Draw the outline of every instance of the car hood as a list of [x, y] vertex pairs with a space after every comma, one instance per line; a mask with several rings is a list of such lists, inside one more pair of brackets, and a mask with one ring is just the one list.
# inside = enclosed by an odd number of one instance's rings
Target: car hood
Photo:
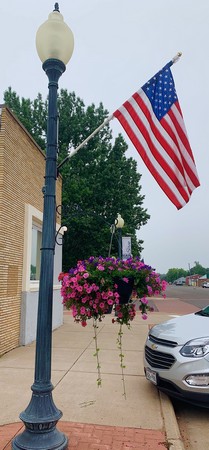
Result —
[[188, 341], [196, 338], [209, 336], [209, 316], [203, 316], [192, 313], [190, 314], [178, 317], [172, 319], [154, 326], [150, 331], [150, 334], [160, 339], [168, 340], [177, 342], [180, 345], [184, 345]]

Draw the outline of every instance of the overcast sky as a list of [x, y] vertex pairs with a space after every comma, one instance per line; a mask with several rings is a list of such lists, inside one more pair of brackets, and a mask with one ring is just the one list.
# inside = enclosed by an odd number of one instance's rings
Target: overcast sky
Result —
[[[152, 177], [117, 120], [110, 122], [115, 136], [121, 132], [129, 146], [128, 155], [137, 160], [138, 170], [141, 174], [142, 192], [145, 196], [144, 205], [151, 216], [147, 225], [140, 230], [138, 237], [144, 240], [144, 250], [142, 255], [145, 261], [161, 273], [165, 273], [169, 268], [176, 267], [187, 269], [197, 261], [205, 267], [209, 267], [209, 86], [208, 78], [209, 56], [209, 0], [181, 0], [75, 0], [60, 0], [59, 5], [65, 21], [74, 32], [75, 46], [73, 55], [59, 83], [59, 87], [65, 88], [69, 91], [75, 91], [76, 95], [82, 98], [86, 106], [93, 102], [97, 107], [101, 101], [111, 114], [171, 59], [181, 50], [183, 54], [179, 62], [172, 67], [177, 93], [182, 110], [189, 139], [195, 159], [201, 186], [194, 191], [189, 203], [179, 211], [175, 207], [165, 195]], [[45, 98], [47, 94], [47, 78], [43, 70], [35, 48], [35, 36], [39, 25], [45, 21], [54, 6], [54, 2], [47, 0], [37, 0], [33, 2], [26, 0], [1, 0], [0, 5], [0, 15], [1, 19], [0, 36], [1, 40], [0, 103], [3, 103], [3, 93], [10, 85], [19, 96], [34, 99], [40, 91]]]

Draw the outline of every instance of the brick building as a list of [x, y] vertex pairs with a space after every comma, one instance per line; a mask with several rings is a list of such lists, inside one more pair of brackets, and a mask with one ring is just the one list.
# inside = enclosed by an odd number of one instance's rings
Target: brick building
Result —
[[[38, 300], [40, 257], [40, 248], [43, 211], [43, 199], [42, 188], [44, 183], [45, 163], [44, 154], [23, 126], [9, 109], [3, 105], [0, 109], [0, 355], [20, 345], [24, 345], [34, 340], [36, 335], [36, 324]], [[61, 325], [63, 317], [63, 310], [59, 292], [60, 288], [57, 279], [58, 275], [61, 270], [62, 246], [56, 246], [55, 257], [53, 310], [53, 328]], [[62, 181], [60, 176], [57, 182], [57, 204], [61, 204], [61, 195]], [[56, 227], [59, 229], [59, 222]]]

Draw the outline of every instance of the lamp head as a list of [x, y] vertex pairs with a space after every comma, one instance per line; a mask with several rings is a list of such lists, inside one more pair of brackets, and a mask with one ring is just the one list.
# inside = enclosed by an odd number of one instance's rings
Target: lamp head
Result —
[[124, 220], [118, 212], [117, 219], [115, 221], [115, 225], [117, 229], [119, 229], [123, 228], [124, 224]]
[[37, 31], [36, 38], [36, 46], [39, 57], [43, 63], [49, 59], [56, 59], [62, 61], [66, 65], [69, 61], [72, 55], [74, 47], [74, 39], [72, 31], [64, 21], [62, 14], [59, 11], [59, 7], [58, 3], [55, 3], [54, 11], [48, 15], [48, 20], [41, 25]]
[[62, 226], [61, 229], [64, 235], [65, 232], [67, 232], [67, 226]]

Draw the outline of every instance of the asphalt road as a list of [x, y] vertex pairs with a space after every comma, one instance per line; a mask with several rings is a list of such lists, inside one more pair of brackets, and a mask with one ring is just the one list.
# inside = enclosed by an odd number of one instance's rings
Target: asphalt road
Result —
[[172, 402], [173, 404], [177, 420], [184, 445], [186, 450], [209, 450], [209, 409], [202, 408], [187, 404], [176, 400]]
[[166, 290], [166, 294], [167, 298], [177, 298], [185, 302], [201, 308], [205, 307], [209, 305], [209, 288], [196, 287], [188, 286], [182, 286], [168, 285], [167, 289]]

